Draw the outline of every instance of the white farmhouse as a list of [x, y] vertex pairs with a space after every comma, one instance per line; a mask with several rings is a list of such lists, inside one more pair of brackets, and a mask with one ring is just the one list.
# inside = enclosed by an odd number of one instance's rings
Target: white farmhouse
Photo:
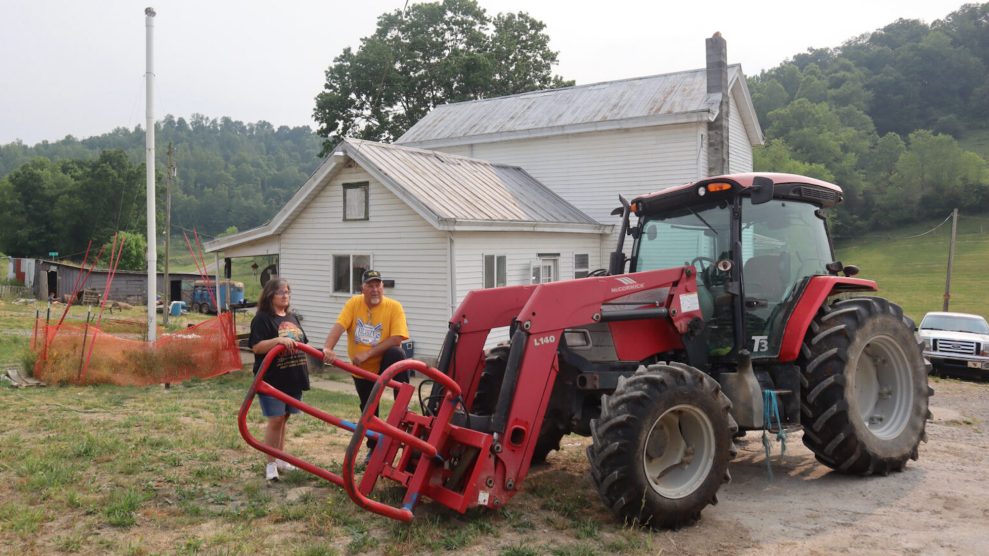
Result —
[[303, 325], [312, 342], [319, 347], [347, 299], [359, 292], [361, 272], [371, 267], [383, 273], [387, 294], [403, 302], [418, 358], [430, 361], [438, 354], [451, 312], [470, 289], [524, 283], [579, 277], [602, 265], [597, 254], [602, 235], [610, 234], [612, 227], [600, 224], [539, 183], [521, 168], [426, 150], [347, 139], [340, 144], [281, 211], [267, 225], [206, 243], [207, 251], [223, 251], [225, 258], [277, 254], [279, 274], [292, 283], [294, 308], [304, 315]]

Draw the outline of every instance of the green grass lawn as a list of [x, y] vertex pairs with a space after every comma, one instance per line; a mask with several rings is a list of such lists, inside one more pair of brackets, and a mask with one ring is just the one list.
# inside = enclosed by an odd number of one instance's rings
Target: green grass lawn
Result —
[[[932, 233], [919, 237], [910, 237], [926, 232], [938, 224], [939, 220], [837, 243], [838, 257], [846, 264], [855, 264], [861, 267], [861, 277], [878, 281], [881, 295], [901, 305], [907, 314], [918, 321], [927, 311], [940, 311], [942, 307], [951, 232], [950, 220]], [[960, 214], [951, 284], [950, 310], [989, 316], [989, 214], [974, 215]]]
[[[351, 554], [422, 554], [571, 555], [659, 553], [666, 537], [623, 526], [600, 504], [586, 471], [583, 446], [575, 446], [553, 456], [554, 466], [531, 472], [524, 490], [502, 511], [472, 510], [463, 516], [434, 504], [422, 504], [410, 525], [375, 516], [355, 506], [342, 489], [304, 472], [285, 473], [281, 482], [267, 485], [263, 478], [263, 456], [241, 440], [235, 418], [251, 376], [243, 370], [208, 381], [189, 381], [166, 390], [160, 386], [141, 388], [103, 386], [20, 389], [0, 388], [0, 401], [8, 418], [0, 443], [0, 545], [17, 554], [233, 554], [270, 553], [312, 555]], [[338, 474], [350, 434], [302, 415], [290, 420], [286, 445], [290, 452]], [[305, 394], [306, 402], [347, 419], [357, 418], [356, 396], [313, 389]], [[400, 506], [400, 491], [385, 480], [373, 497]], [[255, 404], [248, 420], [253, 436], [261, 438], [263, 419]]]

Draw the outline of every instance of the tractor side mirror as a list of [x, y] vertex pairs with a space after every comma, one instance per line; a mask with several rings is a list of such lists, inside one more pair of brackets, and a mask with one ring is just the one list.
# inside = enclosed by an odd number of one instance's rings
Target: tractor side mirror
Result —
[[751, 201], [752, 205], [756, 205], [763, 204], [769, 201], [773, 198], [774, 190], [774, 183], [772, 179], [761, 176], [756, 176], [753, 180], [753, 185], [751, 189]]
[[859, 267], [855, 265], [845, 265], [842, 270], [846, 277], [851, 277], [857, 275], [860, 271]]
[[656, 240], [658, 234], [656, 225], [651, 223], [645, 228], [646, 236], [650, 241]]

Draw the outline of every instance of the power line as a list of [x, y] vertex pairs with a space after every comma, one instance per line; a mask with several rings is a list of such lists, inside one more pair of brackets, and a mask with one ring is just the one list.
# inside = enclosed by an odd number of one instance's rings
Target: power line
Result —
[[943, 225], [952, 218], [952, 213], [949, 213], [947, 217], [940, 223], [931, 229], [927, 231], [920, 234], [899, 238], [891, 238], [897, 240], [904, 240], [916, 238], [924, 236], [929, 234], [933, 232]]

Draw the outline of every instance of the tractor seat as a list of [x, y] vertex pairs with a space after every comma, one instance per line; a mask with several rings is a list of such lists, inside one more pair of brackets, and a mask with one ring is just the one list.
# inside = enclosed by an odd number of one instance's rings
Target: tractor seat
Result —
[[746, 297], [762, 299], [772, 302], [779, 302], [782, 298], [787, 280], [783, 277], [782, 256], [778, 254], [758, 255], [751, 258], [744, 263], [743, 270], [743, 277]]

